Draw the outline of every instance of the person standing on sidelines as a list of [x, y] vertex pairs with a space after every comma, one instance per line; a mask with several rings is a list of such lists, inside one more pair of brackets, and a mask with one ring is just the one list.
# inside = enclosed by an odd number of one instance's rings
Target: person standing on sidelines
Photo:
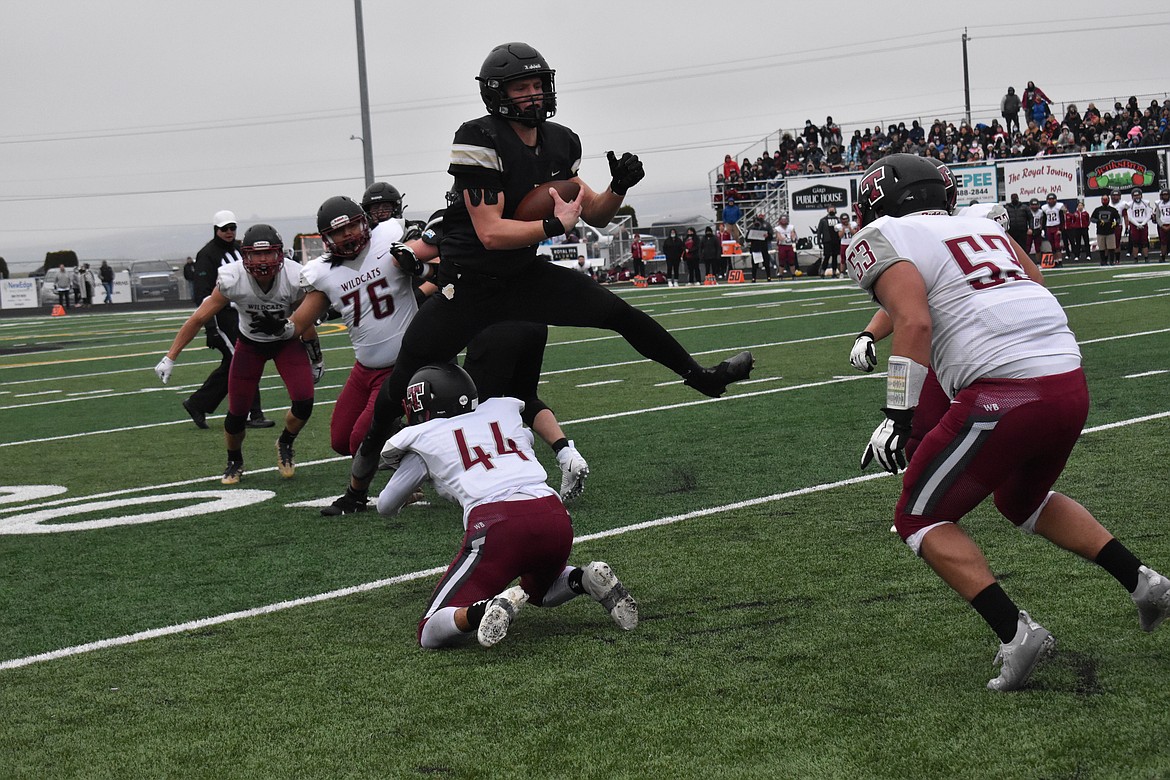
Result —
[[[207, 429], [206, 416], [214, 411], [228, 394], [228, 376], [236, 344], [240, 335], [238, 311], [232, 305], [218, 310], [213, 318], [207, 321], [205, 330], [207, 347], [221, 352], [221, 362], [207, 377], [201, 386], [181, 403], [198, 429]], [[215, 288], [219, 270], [222, 266], [243, 260], [236, 237], [237, 222], [233, 211], [221, 210], [213, 217], [213, 238], [196, 254], [193, 304], [197, 309]], [[250, 428], [272, 428], [276, 424], [265, 417], [262, 410], [260, 394], [257, 389], [245, 425]]]
[[1130, 240], [1131, 253], [1136, 264], [1139, 251], [1143, 262], [1149, 263], [1150, 240], [1149, 235], [1149, 226], [1154, 217], [1155, 212], [1150, 203], [1144, 200], [1142, 189], [1134, 187], [1131, 194], [1131, 201], [1127, 206], [1125, 213]]
[[1100, 265], [1117, 265], [1120, 261], [1120, 256], [1117, 232], [1120, 224], [1120, 214], [1113, 206], [1109, 195], [1103, 195], [1100, 204], [1091, 214], [1091, 220], [1095, 225]]
[[[506, 397], [479, 401], [476, 386], [469, 374], [452, 363], [422, 367], [412, 375], [407, 386], [407, 424], [384, 445], [387, 458], [400, 464], [376, 501], [382, 515], [395, 515], [428, 478], [440, 495], [462, 506], [465, 535], [460, 550], [437, 586], [418, 626], [418, 642], [425, 650], [462, 645], [475, 636], [484, 648], [503, 641], [524, 602], [551, 609], [581, 594], [597, 600], [622, 630], [633, 630], [638, 624], [638, 605], [607, 563], [596, 561], [579, 568], [566, 564], [573, 542], [572, 522], [557, 494], [546, 484], [547, 475], [532, 451], [532, 432], [521, 422], [522, 400]], [[508, 587], [518, 577], [521, 584]]]
[[1165, 189], [1160, 190], [1159, 200], [1154, 204], [1160, 254], [1160, 262], [1166, 262], [1168, 255], [1167, 244], [1170, 243], [1170, 189]]
[[243, 261], [220, 266], [215, 286], [180, 329], [167, 353], [154, 369], [160, 380], [166, 385], [182, 349], [221, 311], [234, 305], [240, 313], [240, 336], [235, 344], [228, 377], [229, 410], [223, 422], [228, 461], [221, 483], [236, 484], [244, 477], [243, 443], [246, 433], [246, 419], [267, 361], [272, 359], [290, 395], [291, 407], [285, 418], [285, 427], [276, 444], [278, 471], [283, 478], [291, 478], [295, 471], [293, 442], [311, 415], [314, 401], [314, 386], [325, 373], [321, 349], [314, 329], [305, 330], [303, 341], [286, 334], [286, 322], [301, 299], [299, 263], [284, 260], [282, 238], [271, 225], [256, 224], [246, 232], [241, 249]]
[[[989, 624], [1001, 641], [995, 661], [1001, 673], [986, 684], [993, 691], [1019, 690], [1056, 644], [1053, 635], [1006, 596], [977, 545], [956, 524], [990, 494], [1002, 515], [1026, 533], [1035, 533], [1103, 568], [1129, 592], [1143, 631], [1154, 631], [1170, 614], [1170, 581], [1145, 565], [1076, 501], [1051, 489], [1062, 471], [1087, 417], [1089, 400], [1079, 349], [1058, 301], [1020, 269], [1006, 233], [984, 219], [949, 216], [943, 179], [936, 168], [918, 156], [900, 154], [884, 157], [868, 169], [858, 185], [863, 228], [856, 236], [846, 264], [849, 275], [887, 311], [894, 327], [883, 421], [872, 434], [861, 461], [862, 469], [875, 459], [889, 473], [905, 472], [894, 527], [904, 541]], [[908, 466], [905, 450], [930, 363], [952, 403], [938, 424], [926, 435]]]
[[99, 279], [103, 286], [105, 294], [103, 304], [112, 304], [114, 280], [114, 271], [104, 259], [99, 268]]
[[777, 244], [777, 254], [778, 272], [781, 277], [787, 275], [793, 278], [799, 275], [795, 248], [798, 240], [798, 235], [794, 226], [790, 225], [788, 215], [780, 215], [779, 221], [775, 229], [775, 233]]

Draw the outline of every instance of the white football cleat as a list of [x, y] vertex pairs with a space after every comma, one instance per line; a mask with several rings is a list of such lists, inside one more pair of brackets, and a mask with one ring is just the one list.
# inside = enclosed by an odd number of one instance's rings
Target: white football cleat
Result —
[[511, 622], [516, 616], [521, 606], [527, 601], [529, 597], [522, 587], [518, 585], [509, 588], [490, 600], [479, 625], [477, 632], [478, 643], [485, 647], [491, 647], [503, 640], [509, 629]]
[[607, 563], [598, 561], [589, 563], [584, 567], [581, 582], [587, 593], [603, 606], [617, 625], [624, 630], [631, 630], [638, 625], [638, 608], [637, 603], [613, 572]]
[[590, 473], [588, 464], [576, 449], [574, 442], [570, 441], [567, 447], [560, 450], [556, 456], [562, 472], [562, 479], [559, 493], [562, 500], [567, 501], [578, 497], [584, 492], [586, 479]]
[[1004, 692], [1017, 690], [1025, 684], [1038, 664], [1052, 654], [1057, 641], [1044, 627], [1032, 620], [1026, 611], [1019, 611], [1017, 630], [1011, 642], [1001, 643], [993, 664], [1001, 665], [1000, 675], [987, 683], [987, 689]]
[[1140, 626], [1143, 631], [1152, 632], [1170, 615], [1170, 580], [1145, 566], [1140, 566], [1138, 584], [1131, 598], [1138, 607]]

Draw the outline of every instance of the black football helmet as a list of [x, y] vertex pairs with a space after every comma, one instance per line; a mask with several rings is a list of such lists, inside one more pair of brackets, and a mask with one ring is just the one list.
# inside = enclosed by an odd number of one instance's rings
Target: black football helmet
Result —
[[[556, 114], [555, 72], [536, 49], [523, 42], [513, 42], [496, 46], [484, 61], [476, 80], [480, 82], [481, 96], [489, 113], [533, 128]], [[504, 85], [509, 81], [528, 76], [540, 76], [542, 83], [541, 104], [539, 108], [531, 105], [521, 109], [505, 94]]]
[[945, 186], [948, 206], [948, 211], [954, 211], [957, 203], [957, 185], [953, 174], [947, 165], [939, 159], [928, 157], [927, 159], [936, 166], [943, 177]]
[[269, 225], [260, 223], [252, 226], [245, 232], [240, 249], [245, 270], [253, 276], [267, 278], [277, 273], [283, 264], [283, 241], [277, 230]]
[[454, 363], [425, 366], [414, 373], [409, 382], [403, 406], [409, 426], [437, 418], [450, 418], [476, 410], [478, 403], [478, 392], [474, 382], [466, 371]]
[[949, 212], [945, 180], [939, 169], [926, 158], [915, 155], [900, 153], [881, 158], [867, 169], [858, 187], [858, 213], [863, 227], [881, 216], [899, 217], [926, 210], [936, 210]]
[[366, 190], [362, 197], [361, 204], [366, 213], [372, 227], [389, 219], [402, 217], [404, 207], [402, 194], [391, 184], [384, 182], [374, 182]]
[[[365, 212], [360, 205], [347, 196], [333, 196], [325, 201], [318, 210], [317, 219], [317, 228], [325, 245], [333, 259], [345, 260], [355, 257], [368, 245], [370, 238], [370, 226]], [[356, 222], [360, 224], [360, 234], [335, 238], [333, 234]]]

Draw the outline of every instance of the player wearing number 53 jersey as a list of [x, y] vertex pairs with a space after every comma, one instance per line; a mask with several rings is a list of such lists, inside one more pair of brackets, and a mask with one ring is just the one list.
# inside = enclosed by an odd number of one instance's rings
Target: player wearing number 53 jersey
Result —
[[327, 242], [330, 252], [307, 263], [302, 272], [300, 282], [306, 297], [296, 319], [311, 322], [322, 316], [331, 305], [341, 312], [355, 350], [355, 363], [335, 405], [330, 426], [330, 439], [333, 450], [343, 455], [353, 455], [368, 430], [378, 392], [383, 381], [390, 375], [397, 360], [403, 333], [418, 310], [409, 275], [394, 260], [392, 250], [403, 237], [402, 223], [397, 219], [386, 220], [370, 230], [365, 212], [359, 204], [343, 195], [325, 200], [318, 213], [318, 229]]
[[[1002, 641], [996, 660], [1002, 671], [987, 686], [998, 692], [1019, 689], [1055, 644], [1054, 638], [1004, 593], [978, 547], [956, 524], [990, 494], [998, 510], [1022, 531], [1037, 534], [1102, 566], [1127, 588], [1138, 608], [1141, 627], [1150, 632], [1170, 614], [1170, 582], [1145, 566], [1077, 502], [1052, 490], [1086, 421], [1089, 401], [1079, 350], [1061, 307], [1046, 289], [1030, 280], [1017, 263], [1006, 233], [985, 218], [951, 217], [946, 210], [945, 185], [935, 166], [916, 156], [897, 154], [878, 160], [860, 180], [858, 197], [864, 228], [855, 238], [846, 265], [851, 276], [891, 316], [893, 333], [884, 411], [887, 419], [875, 430], [862, 458], [863, 467], [874, 458], [891, 473], [906, 469], [894, 519], [899, 536], [984, 618]], [[904, 450], [929, 364], [953, 402], [938, 424], [924, 437], [907, 469]]]
[[[476, 387], [468, 373], [450, 363], [423, 367], [409, 379], [405, 404], [408, 425], [385, 444], [384, 457], [401, 464], [378, 498], [377, 507], [382, 514], [396, 514], [424, 480], [429, 478], [439, 494], [463, 507], [464, 538], [459, 553], [440, 582], [419, 625], [419, 643], [429, 649], [462, 643], [475, 631], [481, 644], [491, 646], [503, 639], [519, 607], [527, 601], [547, 608], [561, 604], [577, 595], [588, 594], [601, 603], [620, 627], [628, 631], [637, 625], [637, 605], [606, 563], [594, 562], [580, 568], [566, 565], [574, 537], [570, 519], [557, 493], [546, 484], [547, 474], [532, 451], [533, 437], [520, 418], [524, 403], [516, 398], [492, 398], [478, 404]], [[519, 576], [520, 586], [507, 587]]]

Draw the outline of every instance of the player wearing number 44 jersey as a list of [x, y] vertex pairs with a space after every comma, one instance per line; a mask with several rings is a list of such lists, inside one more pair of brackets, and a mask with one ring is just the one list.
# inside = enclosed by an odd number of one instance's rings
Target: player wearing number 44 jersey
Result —
[[[889, 315], [894, 326], [883, 421], [873, 433], [862, 459], [863, 468], [873, 459], [893, 474], [906, 469], [894, 523], [901, 538], [985, 619], [1002, 641], [996, 659], [1001, 673], [987, 684], [994, 691], [1019, 689], [1056, 644], [1051, 634], [1011, 600], [997, 582], [983, 554], [956, 523], [991, 494], [999, 511], [1022, 531], [1037, 534], [1103, 567], [1130, 592], [1143, 630], [1151, 631], [1170, 615], [1170, 581], [1145, 566], [1078, 502], [1052, 490], [1086, 421], [1089, 399], [1078, 346], [1056, 298], [1022, 271], [1004, 231], [986, 219], [949, 216], [943, 178], [924, 158], [898, 153], [877, 161], [861, 179], [858, 195], [864, 229], [856, 235], [846, 264], [850, 275]], [[907, 469], [904, 451], [929, 364], [952, 402], [940, 421], [924, 438]]]
[[[460, 551], [439, 583], [418, 628], [419, 643], [424, 649], [464, 644], [474, 633], [481, 645], [491, 646], [504, 639], [520, 607], [526, 602], [552, 608], [585, 593], [600, 603], [621, 629], [632, 630], [638, 623], [637, 604], [607, 564], [597, 561], [580, 568], [566, 565], [574, 534], [569, 517], [557, 494], [545, 482], [547, 475], [532, 451], [533, 436], [520, 419], [524, 403], [516, 398], [492, 398], [478, 404], [476, 387], [468, 373], [451, 363], [423, 367], [409, 379], [406, 404], [408, 426], [395, 434], [385, 446], [384, 457], [399, 466], [377, 500], [381, 514], [396, 514], [426, 478], [440, 495], [462, 506], [465, 532]], [[520, 585], [508, 587], [518, 577]]]

